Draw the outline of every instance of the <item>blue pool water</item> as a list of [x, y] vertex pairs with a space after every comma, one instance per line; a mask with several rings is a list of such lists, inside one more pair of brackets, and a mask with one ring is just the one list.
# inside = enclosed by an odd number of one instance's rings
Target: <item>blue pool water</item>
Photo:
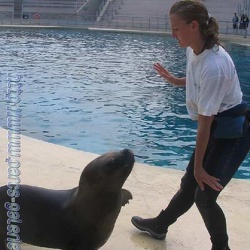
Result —
[[[180, 76], [185, 74], [185, 50], [180, 50], [173, 39], [158, 35], [125, 34], [80, 30], [24, 29], [0, 29], [1, 72], [0, 77], [0, 126], [5, 127], [6, 121], [4, 92], [6, 88], [7, 73], [16, 73], [22, 75], [23, 91], [21, 96], [22, 116], [22, 130], [24, 135], [77, 149], [100, 154], [113, 149], [129, 148], [134, 151], [137, 161], [157, 166], [179, 169], [185, 169], [194, 145], [196, 129], [196, 123], [190, 120], [187, 114], [185, 106], [185, 94], [184, 89], [177, 89], [164, 82], [156, 73], [153, 68], [153, 63], [158, 61], [162, 63], [171, 71]], [[250, 103], [250, 89], [248, 85], [250, 81], [250, 47], [230, 44], [225, 44], [226, 48], [234, 59], [241, 82], [242, 89], [246, 100]], [[250, 178], [249, 155], [236, 174], [235, 178]]]

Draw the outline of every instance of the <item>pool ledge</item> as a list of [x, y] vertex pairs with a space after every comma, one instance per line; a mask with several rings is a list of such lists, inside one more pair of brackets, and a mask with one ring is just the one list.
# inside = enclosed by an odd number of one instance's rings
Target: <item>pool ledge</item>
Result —
[[[154, 31], [140, 30], [136, 30], [130, 29], [132, 30], [126, 29], [120, 29], [102, 28], [98, 28], [92, 27], [94, 28], [88, 28], [88, 30], [106, 31], [110, 32], [114, 32], [133, 33], [150, 34], [163, 35], [172, 36], [172, 33], [169, 31]], [[222, 42], [229, 42], [243, 45], [250, 46], [250, 36], [245, 37], [242, 35], [233, 35], [223, 34], [219, 34], [219, 36]]]
[[[127, 205], [123, 207], [116, 223], [115, 228], [109, 240], [101, 249], [104, 250], [140, 250], [138, 249], [179, 250], [189, 249], [196, 250], [207, 250], [211, 249], [209, 237], [199, 213], [195, 205], [173, 225], [170, 227], [166, 240], [162, 241], [153, 240], [146, 234], [139, 233], [132, 225], [130, 221], [131, 217], [135, 215], [146, 217], [156, 216], [162, 208], [164, 208], [175, 193], [179, 186], [180, 179], [184, 172], [180, 171], [149, 166], [142, 164], [136, 163], [133, 171], [123, 187], [130, 190], [133, 195], [133, 200]], [[76, 150], [41, 141], [22, 135], [21, 142], [21, 183], [56, 189], [67, 189], [78, 185], [79, 178], [82, 170], [86, 165], [89, 162], [98, 155]], [[250, 197], [249, 193], [250, 187], [250, 180], [243, 180], [233, 179], [221, 194], [218, 201], [223, 208], [227, 218], [228, 226], [228, 230], [230, 237], [230, 245], [232, 249], [242, 250], [249, 249], [250, 241]], [[0, 150], [1, 168], [0, 181], [0, 185], [5, 185], [7, 181], [6, 173], [7, 167], [5, 160], [7, 156], [7, 131], [0, 127], [0, 139], [1, 143]], [[23, 244], [21, 249], [25, 250], [46, 249]]]

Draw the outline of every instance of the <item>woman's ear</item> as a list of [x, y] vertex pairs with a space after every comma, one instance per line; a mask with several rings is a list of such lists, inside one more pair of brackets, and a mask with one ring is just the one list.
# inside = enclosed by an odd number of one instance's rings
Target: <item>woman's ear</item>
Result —
[[192, 26], [191, 26], [193, 30], [199, 30], [199, 25], [197, 21], [195, 20], [194, 19], [191, 23]]

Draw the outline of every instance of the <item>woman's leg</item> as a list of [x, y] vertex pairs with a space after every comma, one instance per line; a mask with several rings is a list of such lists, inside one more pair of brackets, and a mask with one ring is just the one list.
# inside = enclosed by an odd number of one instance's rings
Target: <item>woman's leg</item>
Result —
[[[220, 179], [220, 184], [225, 187], [233, 177], [235, 173], [246, 156], [249, 151], [250, 143], [250, 130], [244, 138], [230, 139], [212, 139], [212, 143], [208, 146], [207, 153], [204, 164], [204, 167], [209, 174], [216, 177]], [[206, 185], [204, 192], [197, 186], [195, 197], [195, 202], [201, 214], [211, 238], [213, 249], [227, 249], [228, 243], [228, 238], [225, 215], [220, 207], [216, 202], [217, 198], [220, 193], [212, 189]]]
[[193, 153], [185, 173], [181, 180], [180, 188], [171, 200], [169, 204], [166, 209], [162, 211], [160, 215], [161, 219], [161, 221], [163, 224], [168, 226], [174, 223], [177, 219], [191, 208], [194, 203], [195, 195], [195, 191], [197, 187], [197, 183], [194, 177], [194, 169], [193, 171], [194, 165], [194, 157], [195, 153]]
[[216, 200], [219, 194], [219, 192], [214, 190], [207, 186], [206, 186], [204, 191], [203, 191], [199, 188], [197, 188], [196, 193], [195, 202], [201, 215], [203, 219], [207, 229], [210, 235], [210, 239], [211, 239], [213, 245], [218, 247], [218, 250], [222, 250], [224, 247], [228, 246], [228, 237], [226, 223], [226, 219], [224, 214], [222, 210], [218, 204], [217, 204]]
[[194, 152], [188, 166], [185, 174], [182, 178], [180, 188], [174, 196], [165, 210], [162, 210], [158, 216], [153, 218], [146, 219], [136, 216], [132, 217], [131, 221], [133, 225], [142, 231], [145, 231], [151, 234], [151, 236], [157, 239], [164, 239], [168, 230], [169, 225], [173, 224], [180, 216], [190, 209], [190, 208], [194, 203], [195, 192], [197, 185], [196, 181], [193, 174], [194, 158]]

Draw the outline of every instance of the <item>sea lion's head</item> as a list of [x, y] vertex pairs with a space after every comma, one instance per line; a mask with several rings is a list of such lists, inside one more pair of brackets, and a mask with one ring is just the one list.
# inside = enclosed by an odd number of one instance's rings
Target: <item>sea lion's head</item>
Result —
[[92, 192], [107, 192], [107, 193], [111, 192], [120, 191], [124, 183], [131, 172], [135, 161], [134, 159], [134, 155], [132, 151], [128, 149], [125, 149], [120, 151], [114, 151], [106, 153], [98, 157], [89, 163], [84, 169], [81, 176], [79, 184], [79, 188], [82, 189], [87, 188], [88, 190], [92, 190]]

